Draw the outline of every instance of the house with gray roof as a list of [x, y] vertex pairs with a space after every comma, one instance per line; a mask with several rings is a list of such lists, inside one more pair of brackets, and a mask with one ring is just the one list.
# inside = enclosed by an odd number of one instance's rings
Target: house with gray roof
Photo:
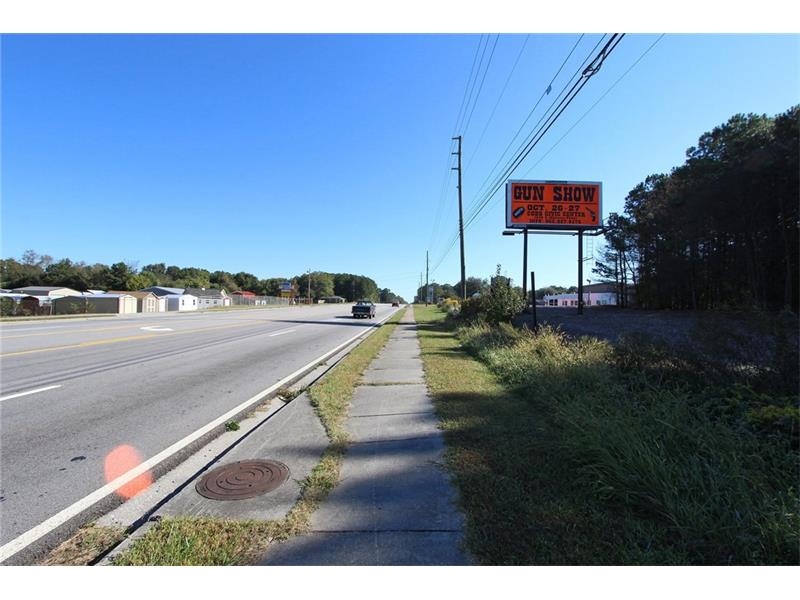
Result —
[[221, 307], [230, 306], [232, 302], [231, 298], [224, 289], [208, 288], [186, 288], [185, 293], [197, 297], [198, 301], [198, 309], [204, 309], [214, 307]]

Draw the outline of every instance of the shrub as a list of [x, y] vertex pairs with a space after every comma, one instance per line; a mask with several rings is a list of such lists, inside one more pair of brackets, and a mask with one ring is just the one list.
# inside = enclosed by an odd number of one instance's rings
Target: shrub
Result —
[[669, 349], [638, 346], [638, 355], [592, 338], [569, 339], [559, 331], [544, 326], [536, 333], [515, 330], [508, 325], [493, 327], [481, 323], [460, 329], [459, 336], [465, 347], [489, 366], [503, 382], [515, 387], [522, 398], [541, 405], [554, 420], [560, 432], [560, 446], [574, 467], [575, 476], [613, 510], [629, 512], [655, 528], [654, 545], [673, 549], [697, 564], [797, 564], [800, 547], [800, 501], [798, 497], [797, 404], [774, 394], [758, 393], [733, 381], [705, 380], [690, 371], [698, 366], [670, 354]]
[[491, 286], [488, 292], [465, 301], [462, 306], [460, 314], [465, 320], [473, 322], [482, 321], [491, 324], [509, 323], [514, 316], [522, 311], [524, 305], [522, 297], [517, 290], [511, 288], [509, 280], [499, 274], [501, 268], [498, 264], [497, 274], [492, 280]]

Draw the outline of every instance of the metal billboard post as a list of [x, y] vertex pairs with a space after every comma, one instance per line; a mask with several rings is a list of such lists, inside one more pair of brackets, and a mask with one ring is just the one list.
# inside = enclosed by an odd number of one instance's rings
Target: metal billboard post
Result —
[[583, 250], [582, 245], [583, 229], [578, 229], [578, 314], [583, 315]]
[[527, 281], [527, 269], [528, 247], [528, 228], [525, 227], [523, 237], [524, 241], [523, 246], [523, 272], [522, 276], [523, 298], [524, 303], [523, 312], [527, 312], [528, 308]]

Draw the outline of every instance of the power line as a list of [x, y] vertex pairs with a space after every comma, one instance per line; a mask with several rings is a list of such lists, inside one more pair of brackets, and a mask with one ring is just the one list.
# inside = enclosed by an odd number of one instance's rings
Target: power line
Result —
[[[468, 118], [463, 128], [463, 132], [465, 135], [469, 128], [470, 123], [483, 87], [486, 76], [488, 73], [491, 62], [494, 55], [495, 49], [499, 40], [499, 34], [497, 34], [489, 57], [477, 92]], [[488, 46], [488, 37], [487, 42], [486, 46]]]
[[590, 78], [598, 72], [605, 60], [620, 42], [624, 34], [614, 34], [609, 40], [601, 51], [583, 71], [579, 80], [575, 83], [567, 94], [555, 108], [546, 121], [530, 138], [524, 147], [508, 165], [502, 175], [495, 179], [492, 189], [486, 193], [464, 226], [468, 227], [474, 221], [503, 183], [528, 155], [571, 103], [588, 82]]
[[455, 136], [462, 122], [462, 116], [466, 113], [468, 90], [470, 98], [474, 87], [473, 75], [475, 71], [476, 62], [482, 46], [483, 46], [484, 37], [482, 34], [474, 55], [473, 62], [462, 99], [462, 101], [453, 131], [453, 136]]
[[513, 66], [506, 79], [505, 83], [488, 119], [481, 133], [478, 141], [473, 151], [469, 162], [465, 168], [468, 170], [477, 153], [477, 151], [481, 144], [487, 130], [492, 121], [500, 102], [504, 95], [513, 74], [525, 49], [531, 34], [527, 34], [525, 38]]
[[[542, 100], [549, 92], [553, 83], [583, 38], [583, 33], [575, 43], [560, 67], [538, 99], [517, 131], [511, 139], [484, 181], [478, 189], [477, 197], [479, 197], [486, 186], [492, 178], [492, 175], [508, 153], [513, 144], [538, 107]], [[600, 45], [605, 37], [605, 33], [586, 57], [576, 73], [570, 78], [554, 101], [556, 103], [572, 80], [579, 75], [591, 56]], [[544, 117], [543, 115], [534, 127], [538, 126]]]
[[[445, 167], [437, 210], [428, 246], [431, 247], [439, 226], [446, 196], [446, 191], [452, 178], [452, 171], [450, 168], [452, 161], [451, 153], [455, 142], [451, 140], [446, 159]], [[458, 114], [451, 137], [455, 137], [457, 130], [462, 118], [462, 114], [465, 110], [466, 102], [476, 64], [483, 42], [483, 36], [481, 36], [477, 47], [474, 54], [472, 63], [463, 94]]]
[[[587, 58], [581, 65], [580, 77], [551, 113], [547, 120], [538, 130], [528, 137], [528, 142], [523, 145], [515, 158], [508, 162], [503, 174], [497, 178], [491, 190], [476, 204], [476, 208], [464, 226], [465, 230], [476, 219], [508, 176], [519, 166], [580, 92], [587, 83], [589, 79], [599, 71], [603, 63], [620, 42], [624, 34], [614, 34], [602, 49], [588, 65], [584, 68]], [[433, 272], [439, 267], [458, 239], [456, 235], [434, 268]], [[557, 97], [546, 113], [559, 101]], [[599, 41], [593, 50], [599, 46]], [[540, 124], [544, 117], [538, 121]], [[559, 96], [563, 95], [563, 89]], [[564, 89], [570, 84], [568, 82]], [[570, 80], [574, 79], [574, 75]]]
[[635, 68], [638, 64], [666, 34], [661, 34], [639, 57], [584, 113], [547, 151], [546, 153], [523, 174], [523, 179], [549, 155], [594, 108], [601, 102], [622, 79], [626, 77], [629, 72]]

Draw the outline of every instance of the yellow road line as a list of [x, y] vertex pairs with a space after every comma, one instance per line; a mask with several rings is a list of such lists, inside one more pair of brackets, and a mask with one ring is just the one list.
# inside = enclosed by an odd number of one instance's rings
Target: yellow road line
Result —
[[172, 332], [162, 332], [149, 334], [83, 342], [77, 344], [63, 345], [0, 354], [0, 358], [60, 350], [81, 348], [130, 341], [142, 340], [151, 338], [177, 335], [197, 332], [240, 327], [254, 324], [250, 322], [236, 324], [213, 327], [204, 327]]
[[[45, 336], [68, 333], [75, 333], [75, 330], [62, 330], [58, 331], [52, 331], [31, 333], [14, 335], [2, 335], [2, 339], [15, 339], [31, 337]], [[91, 332], [106, 331], [131, 328], [130, 324], [125, 326], [119, 326], [100, 328], [95, 328], [82, 331], [84, 332]]]

